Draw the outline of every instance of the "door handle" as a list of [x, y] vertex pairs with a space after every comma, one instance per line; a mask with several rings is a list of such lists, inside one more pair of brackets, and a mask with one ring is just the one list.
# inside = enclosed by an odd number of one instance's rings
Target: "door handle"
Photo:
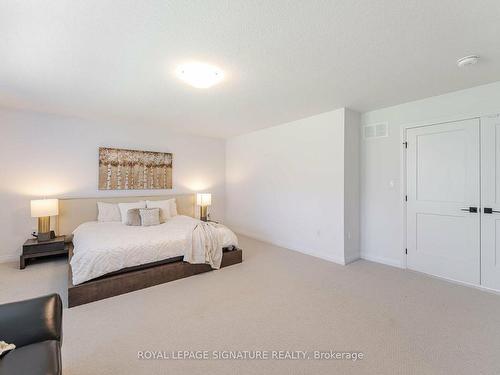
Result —
[[500, 211], [494, 210], [491, 208], [485, 207], [484, 206], [483, 211], [485, 214], [500, 213]]
[[472, 213], [476, 213], [478, 212], [478, 208], [476, 207], [469, 207], [467, 208], [462, 208], [461, 211], [464, 211]]

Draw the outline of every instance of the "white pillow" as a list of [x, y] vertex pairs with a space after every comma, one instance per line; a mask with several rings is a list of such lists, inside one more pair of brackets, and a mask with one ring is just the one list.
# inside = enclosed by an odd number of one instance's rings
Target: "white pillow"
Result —
[[100, 222], [121, 222], [121, 217], [120, 210], [118, 204], [101, 202], [97, 202], [98, 210], [98, 216], [97, 220]]
[[118, 204], [121, 215], [121, 222], [126, 225], [127, 219], [127, 211], [131, 209], [138, 208], [138, 209], [145, 208], [146, 208], [146, 202], [144, 201], [138, 201], [140, 202], [126, 203], [120, 203]]
[[174, 199], [170, 199], [171, 203], [169, 204], [171, 205], [170, 210], [171, 217], [177, 216], [178, 215], [176, 203], [175, 197]]
[[175, 199], [168, 199], [170, 200], [165, 200], [153, 201], [147, 200], [146, 203], [147, 208], [160, 208], [160, 222], [163, 223], [172, 217], [177, 215], [177, 211], [175, 201]]

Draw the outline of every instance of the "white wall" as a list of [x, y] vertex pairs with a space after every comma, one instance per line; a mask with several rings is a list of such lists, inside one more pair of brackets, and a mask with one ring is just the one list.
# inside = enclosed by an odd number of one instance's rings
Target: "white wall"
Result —
[[[171, 194], [199, 191], [213, 192], [213, 205], [210, 211], [215, 219], [223, 220], [224, 210], [225, 170], [225, 140], [182, 135], [171, 133], [166, 130], [147, 131], [139, 125], [135, 127], [44, 114], [6, 110], [0, 110], [0, 208], [0, 261], [15, 259], [20, 253], [22, 244], [36, 228], [36, 219], [30, 218], [30, 199], [43, 197], [80, 197], [101, 196]], [[98, 176], [98, 146], [110, 146], [114, 147], [169, 152], [173, 152], [173, 190], [164, 190], [105, 192], [97, 190]]]
[[[226, 144], [226, 219], [230, 226], [238, 232], [278, 245], [341, 263], [345, 263], [344, 246], [345, 229], [344, 222], [344, 141], [345, 109], [334, 111], [229, 139]], [[357, 229], [349, 228], [355, 245]], [[358, 226], [354, 215], [350, 225]], [[359, 122], [354, 125], [359, 128]]]
[[[401, 267], [404, 263], [403, 231], [402, 212], [403, 203], [401, 197], [402, 193], [401, 158], [401, 128], [406, 125], [428, 122], [430, 123], [455, 118], [485, 115], [500, 112], [500, 82], [481, 86], [369, 112], [362, 114], [362, 125], [366, 125], [384, 122], [389, 122], [389, 136], [384, 138], [361, 139], [361, 255], [365, 258]], [[390, 181], [394, 183], [392, 188]]]

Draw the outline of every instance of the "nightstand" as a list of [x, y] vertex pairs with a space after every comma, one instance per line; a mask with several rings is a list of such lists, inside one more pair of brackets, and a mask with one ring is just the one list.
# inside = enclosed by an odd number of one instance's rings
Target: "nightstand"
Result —
[[24, 269], [26, 265], [28, 259], [33, 258], [37, 258], [55, 255], [64, 254], [68, 254], [68, 246], [65, 242], [65, 236], [59, 236], [47, 241], [40, 242], [36, 239], [29, 239], [24, 243], [22, 255], [20, 257], [20, 269]]

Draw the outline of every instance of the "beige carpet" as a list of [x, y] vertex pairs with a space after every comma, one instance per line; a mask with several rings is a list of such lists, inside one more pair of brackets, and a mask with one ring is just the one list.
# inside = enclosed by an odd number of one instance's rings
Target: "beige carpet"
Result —
[[[361, 260], [345, 267], [246, 238], [240, 237], [245, 256], [243, 264], [70, 309], [64, 311], [63, 367], [65, 375], [90, 374], [379, 374], [500, 374], [500, 296], [452, 284], [418, 274]], [[259, 361], [138, 360], [138, 350], [174, 351], [181, 350], [316, 350], [361, 351], [366, 357], [360, 361], [273, 360]], [[63, 259], [34, 263], [21, 272], [14, 263], [0, 265], [0, 303], [58, 291], [65, 299], [66, 267]]]

